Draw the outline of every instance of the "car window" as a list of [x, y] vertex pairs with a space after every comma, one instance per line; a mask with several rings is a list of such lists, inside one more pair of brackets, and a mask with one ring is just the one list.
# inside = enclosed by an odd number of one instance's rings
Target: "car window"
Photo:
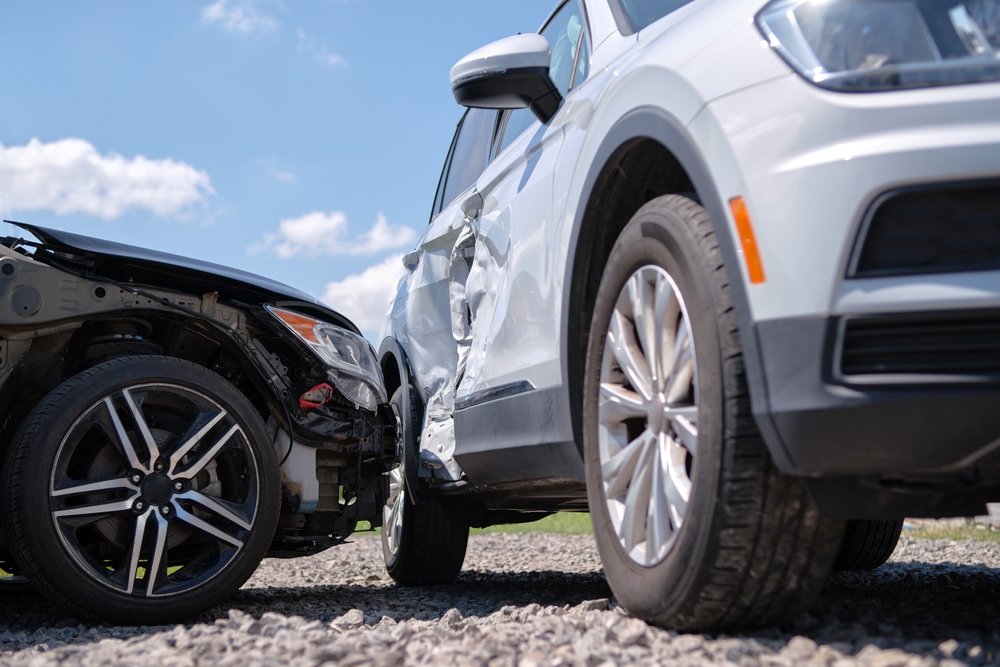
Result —
[[465, 114], [457, 131], [438, 190], [433, 213], [435, 215], [473, 184], [487, 166], [495, 130], [498, 111], [493, 110], [471, 109]]
[[[578, 0], [571, 0], [548, 22], [541, 32], [548, 40], [552, 48], [550, 75], [562, 95], [566, 95], [570, 89], [584, 81], [589, 73], [590, 51], [584, 15]], [[511, 143], [533, 124], [535, 118], [530, 109], [520, 109], [509, 112], [497, 154]]]
[[638, 32], [661, 18], [688, 4], [694, 0], [618, 0], [627, 17], [634, 31]]

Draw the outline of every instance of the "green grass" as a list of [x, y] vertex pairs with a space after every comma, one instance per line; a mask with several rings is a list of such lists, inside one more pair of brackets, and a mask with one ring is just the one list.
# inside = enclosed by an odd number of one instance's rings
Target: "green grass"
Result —
[[1000, 531], [979, 529], [974, 526], [952, 527], [929, 525], [931, 526], [919, 526], [914, 530], [904, 530], [903, 535], [915, 538], [946, 540], [971, 540], [985, 542], [1000, 543]]
[[498, 525], [483, 529], [473, 529], [470, 534], [497, 533], [519, 533], [542, 532], [574, 535], [583, 534], [593, 534], [590, 515], [586, 513], [557, 513], [534, 522], [518, 524]]
[[[585, 513], [557, 513], [531, 523], [498, 525], [483, 529], [474, 529], [470, 530], [471, 535], [490, 533], [514, 533], [521, 534], [535, 532], [553, 533], [574, 535], [583, 534], [592, 534], [590, 515]], [[359, 522], [359, 527], [354, 533], [380, 535], [380, 529], [371, 529], [369, 522]]]

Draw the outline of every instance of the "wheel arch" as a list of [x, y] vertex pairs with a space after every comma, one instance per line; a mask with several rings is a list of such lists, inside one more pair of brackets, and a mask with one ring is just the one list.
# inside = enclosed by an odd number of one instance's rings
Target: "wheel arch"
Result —
[[[183, 321], [166, 316], [159, 312], [138, 310], [123, 312], [102, 312], [49, 333], [32, 338], [30, 347], [23, 352], [9, 375], [3, 378], [0, 387], [0, 409], [5, 415], [6, 422], [0, 428], [0, 450], [5, 451], [8, 443], [34, 408], [56, 387], [86, 368], [83, 359], [90, 325], [132, 320], [138, 317], [160, 326], [180, 325]], [[244, 349], [228, 336], [220, 332], [210, 335], [200, 332], [213, 351], [225, 348], [248, 380], [238, 387], [264, 419], [278, 399], [268, 394], [263, 379]], [[210, 359], [201, 351], [189, 349], [175, 339], [172, 344], [163, 347], [161, 356], [182, 359], [211, 370]]]
[[[410, 383], [411, 374], [405, 352], [399, 342], [391, 337], [386, 337], [381, 343], [378, 353], [378, 357], [383, 376], [387, 396], [392, 397], [397, 389], [402, 387], [404, 391], [400, 420], [404, 426], [403, 449], [402, 456], [406, 461], [415, 462], [418, 450], [418, 436], [413, 429], [405, 429], [405, 424], [412, 423], [411, 406], [415, 406], [420, 410], [420, 398]], [[404, 466], [405, 479], [408, 493], [415, 504], [422, 504], [426, 501], [422, 493], [415, 464]], [[418, 424], [421, 416], [418, 412], [417, 419]]]
[[[681, 194], [694, 197], [709, 213], [722, 253], [736, 312], [753, 412], [770, 453], [780, 467], [790, 460], [771, 419], [759, 345], [739, 262], [739, 256], [724, 204], [700, 150], [680, 121], [657, 107], [638, 107], [620, 118], [607, 133], [590, 163], [577, 205], [567, 262], [562, 309], [563, 375], [566, 380], [574, 435], [579, 446], [582, 442], [582, 402], [584, 371], [583, 364], [597, 290], [607, 259], [620, 232], [638, 209], [652, 198], [667, 194]], [[630, 180], [626, 168], [639, 176]]]

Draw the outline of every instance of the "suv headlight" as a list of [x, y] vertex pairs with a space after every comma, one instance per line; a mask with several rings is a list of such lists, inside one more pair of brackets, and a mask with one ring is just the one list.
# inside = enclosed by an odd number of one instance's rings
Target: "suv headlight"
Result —
[[756, 24], [770, 44], [799, 74], [817, 85], [832, 90], [852, 92], [871, 92], [1000, 80], [1000, 0], [774, 0], [757, 15]]
[[307, 345], [328, 368], [328, 376], [332, 383], [350, 400], [371, 411], [375, 411], [380, 402], [386, 402], [382, 375], [372, 346], [363, 338], [335, 325], [289, 310], [268, 306], [267, 310]]

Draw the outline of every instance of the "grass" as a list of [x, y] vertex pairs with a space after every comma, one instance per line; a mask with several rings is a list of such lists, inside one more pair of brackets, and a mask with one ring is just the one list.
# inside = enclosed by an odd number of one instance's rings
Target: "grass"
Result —
[[[555, 533], [572, 535], [593, 534], [590, 515], [586, 513], [557, 513], [530, 523], [498, 525], [483, 529], [471, 529], [470, 535], [493, 533], [511, 533], [522, 534], [534, 532]], [[359, 522], [359, 526], [355, 533], [371, 534], [376, 535], [380, 534], [380, 528], [372, 529], [367, 522]]]
[[557, 513], [534, 522], [528, 523], [500, 525], [482, 529], [473, 529], [470, 534], [497, 533], [519, 533], [542, 532], [574, 535], [585, 534], [593, 534], [590, 515], [586, 513]]
[[916, 538], [943, 540], [971, 540], [985, 542], [1000, 543], [1000, 531], [980, 528], [968, 525], [960, 526], [941, 523], [921, 522], [912, 530], [904, 529], [903, 535]]

